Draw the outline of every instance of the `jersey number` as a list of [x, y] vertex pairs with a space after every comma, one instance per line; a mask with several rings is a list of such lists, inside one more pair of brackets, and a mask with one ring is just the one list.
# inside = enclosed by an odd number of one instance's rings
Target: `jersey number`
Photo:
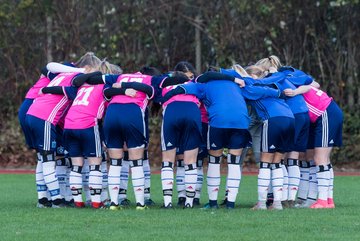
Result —
[[95, 87], [90, 87], [88, 88], [81, 88], [77, 94], [77, 95], [73, 103], [73, 105], [82, 105], [87, 106], [89, 103], [88, 99], [90, 95], [94, 88]]

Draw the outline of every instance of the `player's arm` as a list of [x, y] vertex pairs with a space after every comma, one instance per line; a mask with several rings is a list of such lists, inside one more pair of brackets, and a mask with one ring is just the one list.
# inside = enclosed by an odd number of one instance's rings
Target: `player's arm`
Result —
[[104, 96], [107, 101], [111, 100], [112, 97], [118, 95], [125, 95], [125, 92], [126, 90], [122, 88], [115, 88], [109, 87], [111, 88], [105, 88], [103, 92]]
[[285, 89], [283, 92], [285, 95], [291, 97], [302, 94], [306, 93], [313, 87], [310, 85], [304, 85], [300, 86], [294, 90], [290, 89]]
[[[143, 83], [135, 82], [121, 82], [119, 87], [126, 89], [133, 89], [139, 91], [140, 91], [146, 94], [149, 99], [153, 98], [154, 94], [154, 88], [151, 86]], [[114, 87], [115, 83], [113, 86]]]
[[282, 94], [282, 93], [279, 89], [275, 89], [270, 87], [264, 86], [247, 85], [243, 88], [242, 89], [242, 93], [244, 97], [245, 98], [251, 100], [257, 100], [262, 98], [271, 97], [283, 97]]
[[160, 88], [164, 88], [169, 86], [182, 84], [190, 80], [189, 79], [184, 73], [178, 72], [168, 73], [168, 77], [164, 78], [160, 84]]
[[176, 88], [168, 92], [162, 97], [162, 101], [160, 102], [164, 103], [166, 102], [176, 95], [185, 94], [195, 95], [198, 99], [202, 99], [204, 97], [205, 89], [205, 85], [203, 84], [191, 83], [187, 83], [189, 84], [185, 84], [177, 86]]
[[196, 78], [195, 82], [200, 83], [206, 83], [210, 81], [225, 80], [231, 81], [237, 83], [240, 87], [244, 87], [245, 85], [245, 81], [241, 78], [232, 76], [217, 72], [209, 71], [201, 75]]
[[53, 73], [84, 73], [85, 69], [86, 68], [79, 68], [63, 64], [55, 62], [51, 62], [46, 65], [48, 66], [46, 66], [49, 71]]
[[[80, 74], [74, 77], [72, 81], [72, 85], [75, 87], [79, 87], [85, 83], [85, 82], [88, 83], [88, 80], [93, 77], [95, 78], [100, 77], [101, 79], [102, 73], [99, 71], [94, 72], [85, 74]], [[95, 84], [105, 84], [102, 81], [98, 83]]]
[[74, 100], [76, 96], [77, 90], [78, 89], [77, 87], [69, 86], [53, 86], [49, 87], [45, 87], [40, 90], [41, 93], [46, 94], [51, 94], [64, 95], [69, 99]]

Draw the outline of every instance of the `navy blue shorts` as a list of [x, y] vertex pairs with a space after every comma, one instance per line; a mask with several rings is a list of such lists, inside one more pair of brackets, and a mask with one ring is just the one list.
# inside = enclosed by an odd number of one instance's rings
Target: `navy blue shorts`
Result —
[[56, 138], [57, 140], [57, 134], [56, 127], [52, 124], [49, 122], [36, 117], [31, 115], [26, 115], [25, 122], [30, 134], [31, 141], [37, 151], [56, 151], [57, 145]]
[[209, 129], [208, 133], [207, 148], [210, 150], [217, 150], [225, 148], [232, 149], [239, 149], [244, 148], [248, 145], [250, 137], [250, 132], [246, 129], [224, 128], [218, 128], [210, 126]]
[[144, 117], [144, 113], [138, 105], [132, 103], [128, 104], [121, 104], [113, 103], [115, 104], [110, 104], [107, 110], [104, 121], [104, 131], [105, 141], [107, 148], [113, 148], [122, 149], [125, 142], [128, 148], [145, 147], [147, 143], [146, 136], [146, 127]]
[[294, 129], [295, 122], [294, 118], [284, 117], [273, 117], [263, 122], [262, 132], [261, 145], [261, 152], [269, 153], [273, 153], [277, 152], [284, 153], [289, 150], [289, 146], [291, 146], [294, 141], [294, 137], [295, 127]]
[[86, 129], [64, 129], [64, 138], [66, 145], [66, 149], [69, 153], [69, 157], [101, 157], [102, 151], [100, 132], [98, 126], [94, 126]]
[[208, 155], [207, 142], [207, 138], [209, 126], [208, 123], [201, 122], [202, 128], [202, 139], [199, 150], [198, 157], [196, 158], [201, 159], [206, 158]]
[[303, 113], [294, 114], [295, 120], [295, 125], [294, 142], [293, 146], [289, 149], [289, 151], [302, 152], [306, 152], [308, 140], [309, 138], [310, 118], [308, 113], [307, 112]]
[[337, 104], [333, 100], [324, 113], [317, 119], [315, 123], [311, 123], [310, 128], [310, 132], [308, 145], [308, 149], [312, 149], [318, 147], [332, 147], [336, 146], [338, 147], [342, 146], [342, 134], [343, 118], [343, 114], [341, 110]]
[[18, 117], [21, 128], [24, 134], [26, 143], [31, 149], [35, 149], [35, 145], [32, 142], [31, 137], [31, 133], [25, 122], [25, 120], [26, 114], [32, 103], [33, 103], [34, 99], [25, 99], [21, 105], [18, 112]]
[[192, 150], [200, 147], [201, 142], [202, 138], [201, 133], [201, 118], [200, 111], [198, 107], [195, 103], [191, 102], [185, 102], [177, 101], [171, 103], [167, 105], [163, 112], [163, 119], [161, 133], [161, 137], [162, 151], [170, 150], [172, 149], [181, 147], [180, 149], [184, 151]]

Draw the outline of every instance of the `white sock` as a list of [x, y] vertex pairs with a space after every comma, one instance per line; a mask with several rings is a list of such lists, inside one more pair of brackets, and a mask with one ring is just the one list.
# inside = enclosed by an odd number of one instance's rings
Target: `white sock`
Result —
[[178, 198], [182, 197], [186, 197], [185, 186], [185, 174], [184, 159], [183, 161], [182, 159], [177, 161], [176, 176], [176, 183], [178, 195]]
[[171, 203], [172, 203], [173, 182], [174, 181], [173, 172], [173, 163], [169, 162], [162, 162], [161, 177], [162, 186], [164, 202], [164, 206], [166, 207]]
[[269, 187], [271, 180], [271, 174], [270, 163], [260, 162], [260, 166], [258, 176], [258, 201], [261, 202], [266, 202], [267, 198], [267, 194], [269, 189]]
[[186, 197], [185, 206], [189, 204], [191, 208], [193, 205], [193, 200], [195, 196], [196, 190], [195, 192], [197, 180], [197, 170], [196, 163], [192, 163], [194, 164], [189, 164], [184, 166], [185, 172], [184, 182], [186, 193]]
[[317, 171], [316, 176], [318, 184], [318, 199], [319, 199], [327, 201], [328, 197], [329, 184], [330, 180], [330, 173], [327, 165], [318, 165], [320, 166], [316, 166]]
[[104, 160], [103, 160], [101, 164], [102, 179], [102, 183], [101, 200], [102, 202], [108, 199], [109, 199], [108, 190], [108, 172], [107, 163], [106, 159]]
[[288, 172], [288, 181], [289, 185], [288, 200], [290, 200], [295, 201], [299, 185], [300, 179], [300, 170], [298, 164], [298, 160], [294, 159], [289, 159], [287, 160], [288, 164], [288, 168], [287, 166]]
[[209, 161], [207, 175], [207, 186], [209, 198], [209, 200], [213, 201], [217, 201], [220, 184], [221, 180], [220, 173], [220, 165], [221, 157], [214, 157], [216, 156], [209, 155]]
[[118, 196], [119, 200], [123, 200], [127, 198], [127, 191], [129, 178], [130, 166], [130, 162], [127, 160], [123, 160], [122, 163], [122, 167], [120, 177], [120, 187]]
[[287, 188], [289, 188], [288, 181], [288, 172], [287, 168], [285, 164], [283, 164], [284, 163], [282, 159], [282, 166], [281, 164], [281, 166], [283, 174], [283, 181], [282, 192], [281, 201], [285, 201], [288, 200], [288, 193], [289, 189]]
[[89, 163], [87, 159], [84, 159], [84, 164], [82, 169], [83, 187], [83, 192], [85, 195], [85, 200], [88, 201], [86, 202], [91, 201], [91, 196], [89, 186], [89, 173], [90, 169], [89, 167]]
[[60, 189], [57, 177], [55, 171], [55, 166], [54, 153], [48, 153], [50, 154], [43, 155], [42, 158], [42, 163], [44, 180], [51, 197], [52, 200], [61, 199], [63, 198], [60, 193]]
[[329, 185], [328, 198], [333, 199], [333, 194], [334, 178], [334, 172], [333, 168], [331, 164], [328, 165], [329, 171], [329, 175], [330, 173], [329, 178], [330, 176]]
[[82, 167], [73, 165], [72, 168], [72, 170], [70, 174], [69, 183], [72, 194], [72, 198], [74, 199], [74, 202], [83, 202], [82, 195], [82, 176], [81, 171], [82, 173]]
[[237, 156], [230, 154], [227, 155], [228, 171], [227, 180], [226, 185], [228, 192], [227, 200], [230, 202], [235, 202], [238, 192], [240, 184], [241, 178], [240, 160], [241, 156]]
[[73, 200], [72, 193], [70, 187], [70, 175], [72, 167], [70, 158], [68, 157], [64, 158], [66, 159], [66, 167], [67, 165], [66, 174], [66, 188], [65, 201], [69, 201]]
[[118, 205], [119, 201], [118, 197], [119, 193], [120, 183], [120, 175], [122, 168], [122, 159], [110, 159], [110, 164], [108, 176], [108, 181], [109, 193], [111, 201], [112, 202], [116, 205]]
[[309, 188], [308, 195], [307, 199], [314, 201], [316, 201], [318, 192], [317, 184], [316, 173], [317, 172], [316, 169], [315, 163], [314, 161], [310, 161], [309, 179]]
[[196, 191], [195, 198], [201, 199], [200, 198], [202, 189], [203, 179], [204, 179], [203, 176], [204, 175], [203, 170], [203, 160], [198, 160], [197, 163], [197, 178]]
[[67, 193], [67, 179], [67, 165], [65, 157], [57, 160], [56, 161], [56, 174], [58, 178], [59, 185], [60, 191], [61, 196], [66, 197]]
[[281, 201], [282, 199], [283, 191], [282, 193], [284, 179], [283, 174], [283, 169], [281, 163], [272, 163], [271, 166], [271, 180], [274, 196], [274, 202]]
[[151, 170], [149, 162], [149, 159], [144, 159], [143, 162], [144, 175], [145, 179], [145, 184], [144, 195], [145, 199], [150, 199], [150, 195], [151, 179]]
[[141, 159], [137, 160], [133, 160], [129, 161], [131, 166], [132, 180], [133, 187], [136, 201], [136, 203], [138, 203], [143, 206], [144, 204], [144, 188], [145, 182], [143, 164], [143, 160]]
[[47, 198], [47, 187], [44, 180], [42, 165], [42, 161], [40, 153], [37, 153], [37, 158], [36, 175], [36, 181], [37, 189], [38, 199]]
[[100, 203], [101, 201], [102, 184], [103, 174], [101, 171], [100, 165], [92, 165], [90, 166], [89, 179], [89, 185], [91, 196], [91, 202]]
[[310, 163], [303, 160], [304, 161], [299, 161], [300, 171], [300, 180], [298, 190], [298, 194], [297, 198], [301, 200], [306, 200], [308, 195], [309, 187], [309, 177], [310, 167]]

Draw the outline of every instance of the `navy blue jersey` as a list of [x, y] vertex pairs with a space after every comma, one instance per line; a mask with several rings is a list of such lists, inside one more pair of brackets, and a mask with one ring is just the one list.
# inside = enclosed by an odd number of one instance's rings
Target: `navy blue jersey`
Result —
[[[284, 99], [273, 97], [261, 98], [256, 100], [248, 98], [244, 96], [249, 104], [253, 107], [261, 120], [267, 120], [273, 117], [287, 117], [294, 118], [292, 111], [286, 103]], [[238, 74], [235, 70], [229, 69], [221, 69], [221, 73], [223, 73], [234, 77], [243, 79], [246, 85], [252, 85], [256, 84], [256, 80], [248, 77], [243, 77]]]

